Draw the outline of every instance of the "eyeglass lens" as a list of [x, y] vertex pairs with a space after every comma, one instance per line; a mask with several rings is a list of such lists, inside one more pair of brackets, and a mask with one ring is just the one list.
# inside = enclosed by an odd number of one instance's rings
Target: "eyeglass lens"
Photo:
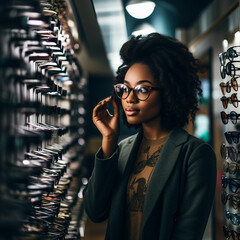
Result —
[[138, 85], [133, 88], [129, 88], [127, 85], [123, 84], [118, 84], [114, 86], [115, 92], [117, 96], [121, 99], [126, 99], [129, 95], [132, 90], [133, 92], [135, 97], [139, 100], [143, 101], [147, 99], [149, 97], [152, 87], [148, 86], [140, 85]]

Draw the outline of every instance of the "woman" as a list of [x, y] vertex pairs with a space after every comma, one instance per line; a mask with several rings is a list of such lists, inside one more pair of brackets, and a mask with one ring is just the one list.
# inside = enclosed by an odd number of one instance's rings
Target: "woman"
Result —
[[[93, 121], [102, 135], [102, 146], [96, 154], [94, 169], [84, 196], [84, 202], [86, 211], [91, 221], [100, 222], [108, 219], [108, 225], [105, 239], [118, 240], [126, 239], [137, 240], [166, 240], [170, 239], [179, 240], [197, 240], [202, 238], [214, 198], [216, 179], [216, 161], [214, 152], [208, 144], [188, 134], [183, 128], [190, 120], [194, 120], [195, 114], [198, 109], [198, 95], [201, 95], [200, 82], [197, 76], [197, 66], [196, 61], [186, 47], [175, 39], [155, 33], [146, 36], [133, 37], [122, 46], [120, 52], [123, 62], [118, 69], [114, 85], [114, 97], [109, 97], [100, 102], [93, 110]], [[129, 126], [140, 128], [138, 133], [118, 143], [119, 127], [119, 111], [122, 115], [124, 122]], [[108, 102], [112, 102], [114, 111], [112, 116], [108, 111]]]

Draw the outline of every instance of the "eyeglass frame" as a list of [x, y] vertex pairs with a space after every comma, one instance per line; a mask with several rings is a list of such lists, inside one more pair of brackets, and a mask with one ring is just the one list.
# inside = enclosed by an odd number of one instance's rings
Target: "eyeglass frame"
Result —
[[[133, 88], [128, 87], [128, 86], [123, 83], [119, 83], [114, 85], [114, 90], [116, 94], [116, 95], [119, 99], [124, 100], [128, 98], [132, 90], [133, 90], [133, 93], [137, 100], [138, 99], [140, 101], [146, 101], [150, 96], [152, 90], [156, 90], [161, 88], [160, 87], [148, 86], [140, 84], [137, 85]], [[134, 92], [136, 91], [135, 88], [139, 86], [141, 86], [141, 85], [145, 88], [147, 88], [149, 92], [147, 97], [145, 97], [147, 98], [143, 100], [138, 98], [136, 93]], [[124, 85], [126, 88], [127, 86], [128, 92], [127, 96], [123, 98], [118, 96], [116, 89], [117, 85], [118, 86], [120, 85]]]
[[231, 174], [236, 174], [240, 169], [240, 164], [235, 162], [232, 162], [230, 163], [226, 161], [224, 161], [223, 166], [224, 173], [225, 171], [226, 173], [229, 172]]
[[227, 188], [227, 185], [229, 185], [229, 189], [230, 189], [232, 193], [239, 193], [240, 187], [240, 179], [234, 178], [230, 178], [226, 177], [223, 175], [221, 180], [222, 184], [222, 188], [225, 188], [223, 189]]
[[231, 111], [228, 115], [226, 112], [222, 111], [220, 113], [222, 122], [224, 123], [222, 124], [226, 124], [224, 125], [228, 124], [229, 121], [228, 120], [230, 119], [232, 123], [236, 125], [237, 123], [238, 118], [239, 120], [240, 115], [240, 114], [239, 114], [234, 111]]
[[[233, 49], [235, 48], [239, 48], [239, 46], [234, 46], [229, 48], [228, 48], [226, 52], [223, 52], [219, 54], [219, 60], [221, 65], [224, 65], [226, 63], [226, 59], [230, 59], [228, 60], [233, 61], [233, 59], [239, 56], [240, 56], [236, 50]], [[234, 52], [235, 56], [231, 56]]]
[[226, 192], [227, 191], [222, 191], [221, 196], [221, 200], [224, 205], [228, 202], [226, 201], [229, 201], [231, 205], [234, 209], [238, 209], [240, 206], [240, 199], [239, 195], [235, 193], [231, 194]]
[[[225, 93], [227, 93], [225, 92], [229, 93], [231, 92], [231, 88], [232, 88], [236, 91], [238, 91], [238, 87], [239, 87], [237, 80], [235, 80], [239, 77], [232, 77], [230, 81], [226, 82], [227, 83], [221, 82], [219, 85], [221, 89], [223, 95], [225, 95]], [[226, 92], [224, 90], [226, 87]]]
[[237, 144], [239, 143], [239, 139], [240, 133], [239, 131], [226, 131], [228, 132], [224, 132], [224, 135], [228, 143], [230, 144], [234, 143]]
[[229, 229], [228, 226], [224, 225], [223, 228], [224, 235], [226, 239], [229, 239], [230, 237], [231, 236], [233, 240], [240, 240], [240, 232], [237, 232], [234, 230]]
[[225, 65], [221, 65], [220, 68], [220, 73], [223, 80], [226, 76], [227, 75], [232, 76], [230, 77], [240, 76], [240, 74], [236, 74], [236, 71], [240, 71], [240, 67], [237, 67], [233, 64], [239, 62], [240, 62], [240, 61], [231, 61], [227, 63], [225, 67]]
[[[236, 109], [238, 106], [238, 102], [240, 102], [240, 100], [238, 100], [237, 95], [237, 93], [233, 93], [230, 97], [223, 96], [219, 99], [222, 101], [223, 108], [226, 109], [228, 107], [228, 103], [232, 103], [232, 104]], [[233, 98], [235, 97], [236, 99]]]
[[238, 161], [238, 158], [239, 150], [235, 148], [232, 146], [227, 146], [224, 144], [222, 144], [220, 148], [220, 153], [222, 158], [225, 159], [225, 160], [229, 158], [231, 161], [236, 162]]

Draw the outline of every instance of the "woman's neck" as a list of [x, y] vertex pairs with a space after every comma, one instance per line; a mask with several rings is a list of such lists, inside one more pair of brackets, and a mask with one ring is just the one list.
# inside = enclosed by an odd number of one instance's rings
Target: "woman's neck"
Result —
[[160, 123], [158, 124], [142, 124], [143, 132], [143, 134], [146, 139], [155, 140], [159, 139], [168, 135], [170, 131], [166, 130], [165, 131], [162, 127], [161, 129]]

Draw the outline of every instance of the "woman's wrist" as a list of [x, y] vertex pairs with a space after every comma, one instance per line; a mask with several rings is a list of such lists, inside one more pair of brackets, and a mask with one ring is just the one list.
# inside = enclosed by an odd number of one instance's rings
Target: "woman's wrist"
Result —
[[119, 136], [110, 136], [106, 137], [103, 137], [102, 140], [102, 146], [103, 158], [108, 158], [113, 154], [117, 147], [118, 137]]

